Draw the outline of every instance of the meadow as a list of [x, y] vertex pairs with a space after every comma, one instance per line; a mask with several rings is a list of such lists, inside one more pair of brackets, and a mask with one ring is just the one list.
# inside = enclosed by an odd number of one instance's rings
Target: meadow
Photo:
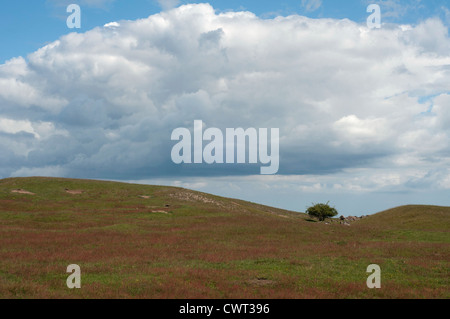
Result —
[[[343, 298], [429, 298], [434, 299], [449, 298], [450, 226], [450, 208], [434, 206], [403, 206], [375, 214], [347, 225], [340, 224], [337, 219], [324, 223], [315, 222], [304, 214], [178, 188], [97, 181], [54, 178], [13, 178], [0, 180], [0, 299], [55, 298], [128, 298], [171, 299], [191, 298], [236, 299], [261, 298], [288, 299]], [[81, 266], [82, 289], [68, 289], [66, 267], [72, 264]], [[369, 274], [365, 271], [370, 263], [381, 266], [381, 289], [369, 289], [365, 283]]]

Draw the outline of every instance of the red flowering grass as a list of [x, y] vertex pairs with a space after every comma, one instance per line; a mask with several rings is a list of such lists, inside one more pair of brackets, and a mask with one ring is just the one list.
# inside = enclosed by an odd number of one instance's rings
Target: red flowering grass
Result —
[[[284, 298], [448, 298], [450, 249], [449, 226], [450, 209], [440, 207], [408, 206], [381, 213], [355, 223], [350, 228], [336, 222], [329, 225], [307, 222], [305, 215], [234, 200], [173, 188], [78, 180], [30, 178], [26, 179], [9, 179], [0, 181], [0, 298]], [[373, 290], [366, 288], [367, 266], [373, 263], [379, 264], [382, 270], [382, 288]], [[66, 267], [72, 263], [81, 266], [82, 289], [69, 290], [66, 285]], [[11, 188], [31, 191], [34, 195], [11, 193]], [[66, 189], [83, 190], [79, 195], [67, 194]]]

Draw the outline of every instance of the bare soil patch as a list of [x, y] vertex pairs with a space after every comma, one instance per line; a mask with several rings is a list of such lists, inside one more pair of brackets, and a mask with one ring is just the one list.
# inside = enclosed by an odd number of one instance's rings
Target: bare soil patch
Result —
[[15, 193], [29, 195], [34, 195], [36, 194], [22, 189], [14, 189], [16, 190], [12, 190], [11, 193]]
[[276, 284], [276, 282], [272, 280], [270, 280], [266, 278], [255, 278], [257, 279], [248, 280], [247, 283], [253, 286], [261, 287], [264, 286], [270, 286]]
[[80, 195], [84, 193], [84, 191], [82, 190], [73, 190], [65, 189], [65, 192], [72, 195]]
[[152, 210], [151, 213], [155, 213], [170, 214], [166, 211], [162, 210]]

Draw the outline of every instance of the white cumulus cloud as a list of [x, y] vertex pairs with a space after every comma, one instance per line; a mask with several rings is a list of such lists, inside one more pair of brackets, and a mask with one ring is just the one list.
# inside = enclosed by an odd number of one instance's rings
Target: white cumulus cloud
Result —
[[[259, 168], [216, 166], [176, 166], [170, 160], [171, 131], [179, 127], [192, 128], [194, 120], [202, 120], [207, 127], [280, 128], [280, 175], [328, 176], [351, 169], [362, 169], [361, 175], [381, 166], [389, 170], [377, 182], [352, 175], [343, 181], [318, 179], [302, 186], [317, 190], [326, 185], [342, 189], [369, 189], [406, 184], [412, 171], [437, 179], [439, 174], [427, 174], [432, 168], [446, 167], [449, 160], [449, 146], [450, 39], [441, 20], [431, 19], [414, 26], [389, 25], [379, 30], [370, 30], [364, 25], [349, 20], [313, 19], [295, 15], [264, 20], [249, 12], [218, 13], [208, 4], [189, 4], [135, 21], [120, 21], [82, 33], [71, 33], [29, 55], [27, 59], [15, 58], [0, 66], [0, 118], [4, 119], [0, 131], [2, 149], [0, 174], [4, 177], [21, 173], [56, 172], [69, 176], [97, 178], [138, 179], [156, 176], [248, 175], [259, 172]], [[448, 186], [448, 179], [443, 179], [435, 185]], [[425, 180], [416, 179], [414, 186]]]

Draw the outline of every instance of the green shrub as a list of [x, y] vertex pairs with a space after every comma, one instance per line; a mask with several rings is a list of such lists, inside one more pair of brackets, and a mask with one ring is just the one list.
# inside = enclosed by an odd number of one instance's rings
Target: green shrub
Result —
[[313, 217], [315, 217], [319, 219], [319, 221], [323, 221], [327, 218], [330, 218], [335, 216], [339, 214], [338, 213], [337, 210], [333, 207], [328, 206], [329, 201], [327, 204], [314, 204], [306, 210], [306, 213]]

